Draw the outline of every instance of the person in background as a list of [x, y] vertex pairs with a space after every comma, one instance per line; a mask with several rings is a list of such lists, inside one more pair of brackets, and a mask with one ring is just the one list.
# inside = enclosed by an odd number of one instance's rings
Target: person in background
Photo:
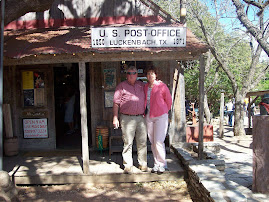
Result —
[[[147, 133], [145, 120], [143, 116], [145, 109], [144, 102], [145, 98], [144, 89], [144, 83], [140, 81], [137, 81], [137, 69], [131, 65], [126, 71], [126, 75], [127, 79], [119, 84], [116, 88], [113, 101], [113, 125], [116, 130], [121, 125], [122, 134], [122, 138], [124, 143], [122, 155], [123, 157], [124, 173], [128, 174], [133, 172], [133, 166], [132, 149], [134, 137], [136, 139], [137, 151], [138, 158], [139, 168], [142, 172], [148, 172], [147, 161]], [[120, 116], [119, 118], [118, 112], [120, 112]]]
[[167, 167], [166, 156], [165, 144], [164, 143], [168, 127], [168, 112], [171, 108], [172, 100], [170, 92], [166, 84], [159, 80], [157, 80], [157, 72], [155, 67], [151, 67], [146, 70], [148, 82], [144, 88], [145, 96], [146, 118], [148, 136], [151, 143], [151, 147], [154, 158], [154, 166], [151, 171], [154, 172], [163, 173]]
[[226, 106], [227, 110], [228, 118], [229, 116], [228, 122], [228, 124], [231, 128], [233, 125], [232, 121], [233, 119], [233, 115], [234, 105], [232, 101], [230, 100], [227, 104]]
[[65, 111], [64, 122], [68, 124], [69, 129], [66, 134], [69, 135], [73, 134], [75, 132], [74, 129], [74, 113], [75, 95], [75, 91], [72, 86], [68, 86], [66, 91], [65, 100]]

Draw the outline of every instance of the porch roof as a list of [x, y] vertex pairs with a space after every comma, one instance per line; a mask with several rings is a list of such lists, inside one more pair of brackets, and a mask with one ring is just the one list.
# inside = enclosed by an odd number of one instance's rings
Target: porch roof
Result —
[[255, 96], [261, 96], [265, 94], [269, 94], [269, 90], [266, 90], [262, 91], [258, 91], [248, 92], [246, 95], [246, 97]]
[[[56, 55], [71, 55], [75, 56], [76, 54], [89, 55], [96, 53], [104, 54], [119, 53], [130, 52], [134, 53], [141, 52], [160, 53], [173, 53], [170, 58], [172, 59], [174, 53], [179, 60], [193, 59], [197, 58], [202, 53], [206, 52], [208, 49], [207, 45], [198, 40], [192, 32], [188, 28], [187, 30], [186, 47], [168, 48], [91, 48], [91, 27], [67, 27], [69, 28], [47, 29], [21, 30], [7, 30], [4, 34], [4, 59], [10, 61], [23, 59], [31, 57], [43, 56], [44, 60], [47, 56], [52, 57]], [[178, 24], [177, 24], [171, 26], [183, 26]], [[120, 26], [126, 26], [125, 24]]]

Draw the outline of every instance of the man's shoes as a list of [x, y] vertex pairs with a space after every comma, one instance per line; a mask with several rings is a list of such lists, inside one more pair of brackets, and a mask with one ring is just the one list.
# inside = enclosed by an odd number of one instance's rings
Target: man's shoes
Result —
[[150, 172], [150, 169], [146, 166], [141, 166], [140, 164], [139, 169], [143, 172]]
[[151, 171], [153, 173], [157, 173], [158, 171], [159, 166], [155, 165], [154, 166]]
[[130, 167], [125, 167], [124, 170], [124, 174], [132, 174], [133, 172], [133, 167], [132, 166]]

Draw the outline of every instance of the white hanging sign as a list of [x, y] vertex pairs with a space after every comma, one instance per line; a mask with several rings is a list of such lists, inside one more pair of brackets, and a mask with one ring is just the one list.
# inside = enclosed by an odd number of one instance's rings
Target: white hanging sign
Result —
[[91, 42], [92, 48], [103, 48], [107, 47], [108, 48], [117, 47], [121, 48], [122, 47], [186, 47], [186, 27], [107, 27], [105, 28], [92, 28]]
[[23, 126], [24, 138], [48, 138], [48, 133], [47, 118], [39, 118], [37, 119], [23, 119]]

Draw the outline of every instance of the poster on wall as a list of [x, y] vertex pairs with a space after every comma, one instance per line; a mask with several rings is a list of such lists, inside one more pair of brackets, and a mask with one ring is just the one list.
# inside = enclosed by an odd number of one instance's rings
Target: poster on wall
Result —
[[47, 118], [37, 118], [33, 119], [23, 119], [23, 130], [24, 138], [48, 138], [48, 131], [47, 122]]
[[33, 89], [34, 87], [33, 71], [23, 71], [22, 74], [22, 80], [23, 86], [23, 90]]
[[114, 95], [114, 91], [105, 91], [104, 97], [105, 103], [105, 108], [108, 108], [113, 107], [113, 101]]
[[42, 72], [34, 72], [34, 88], [44, 88], [45, 84], [44, 83], [44, 73]]
[[27, 90], [23, 90], [24, 102], [24, 106], [34, 106], [34, 89], [31, 89]]
[[110, 69], [104, 69], [104, 89], [106, 90], [110, 89], [114, 89], [116, 86], [116, 69], [112, 68]]
[[44, 88], [45, 88], [44, 76], [44, 72], [24, 71], [22, 73], [22, 81], [24, 106], [26, 107], [31, 106], [44, 106], [45, 102], [45, 92]]

